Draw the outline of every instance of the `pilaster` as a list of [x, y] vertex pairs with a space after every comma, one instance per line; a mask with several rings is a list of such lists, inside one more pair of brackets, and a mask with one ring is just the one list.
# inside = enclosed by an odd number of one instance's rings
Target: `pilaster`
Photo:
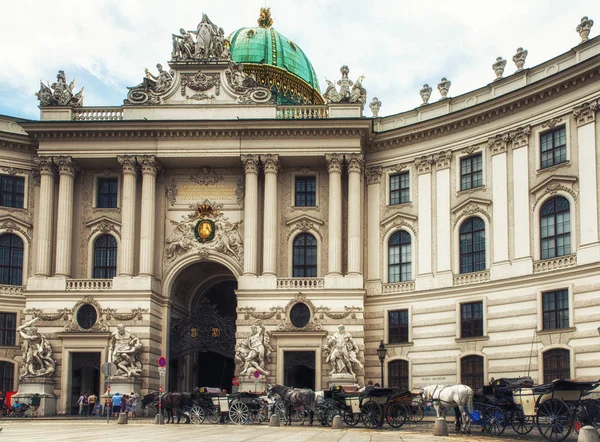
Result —
[[452, 151], [444, 151], [434, 155], [434, 159], [436, 167], [436, 227], [437, 249], [437, 264], [435, 282], [435, 287], [446, 287], [451, 286], [453, 281], [451, 269], [451, 260], [452, 254], [451, 247], [451, 243], [450, 194], [450, 167], [452, 159]]
[[380, 270], [381, 252], [380, 235], [379, 237], [380, 227], [380, 202], [381, 186], [382, 166], [371, 167], [366, 170], [367, 184], [367, 202], [368, 206], [367, 215], [367, 229], [368, 247], [367, 280], [376, 280], [381, 279]]
[[418, 271], [415, 283], [417, 290], [424, 290], [433, 288], [432, 257], [432, 200], [431, 196], [432, 188], [432, 179], [431, 174], [432, 166], [435, 162], [433, 156], [425, 156], [416, 160], [415, 163], [418, 175], [417, 180], [418, 208], [418, 219], [419, 223], [418, 238]]
[[244, 275], [257, 275], [258, 246], [257, 242], [258, 238], [258, 172], [259, 158], [255, 155], [250, 154], [241, 156], [242, 163], [244, 167], [245, 177], [244, 217]]
[[139, 275], [154, 275], [155, 226], [156, 218], [155, 214], [156, 198], [156, 177], [162, 166], [158, 160], [152, 155], [136, 156], [136, 161], [140, 165], [142, 173], [141, 219], [144, 221], [140, 224], [140, 252]]
[[492, 157], [492, 198], [493, 202], [492, 213], [492, 228], [493, 250], [491, 270], [491, 279], [500, 279], [510, 277], [510, 269], [508, 239], [508, 208], [507, 149], [509, 138], [508, 133], [500, 134], [488, 140]]

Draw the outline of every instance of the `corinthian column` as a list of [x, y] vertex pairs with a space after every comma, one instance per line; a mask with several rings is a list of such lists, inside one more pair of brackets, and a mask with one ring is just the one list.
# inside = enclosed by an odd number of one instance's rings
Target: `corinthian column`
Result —
[[329, 240], [328, 273], [341, 275], [342, 269], [342, 193], [341, 176], [343, 156], [338, 154], [328, 154], [326, 157], [329, 175], [329, 224], [328, 228], [329, 234]]
[[153, 275], [154, 265], [154, 254], [155, 246], [154, 242], [155, 230], [155, 204], [156, 176], [162, 165], [151, 155], [144, 155], [136, 157], [138, 163], [141, 167], [142, 173], [142, 189], [141, 216], [142, 222], [140, 228], [140, 257], [139, 274], [144, 275]]
[[249, 154], [242, 156], [242, 162], [244, 166], [245, 176], [244, 220], [244, 274], [257, 275], [257, 266], [258, 250], [257, 246], [258, 232], [258, 164], [259, 160], [257, 156]]
[[361, 177], [364, 161], [362, 155], [358, 154], [346, 155], [348, 170], [348, 243], [347, 247], [348, 251], [348, 263], [347, 274], [361, 274], [361, 254], [363, 249], [361, 238], [361, 217], [362, 213], [361, 194]]
[[51, 268], [51, 253], [52, 243], [53, 221], [54, 187], [54, 165], [51, 157], [38, 157], [34, 159], [40, 170], [40, 186], [39, 213], [36, 228], [37, 243], [36, 252], [36, 269], [35, 274], [39, 276], [50, 276]]
[[278, 155], [269, 155], [261, 156], [265, 176], [264, 203], [264, 213], [263, 252], [263, 274], [276, 274], [277, 236], [277, 226], [278, 222], [277, 211], [277, 178], [279, 167], [279, 160]]
[[73, 186], [75, 173], [78, 168], [72, 157], [66, 156], [60, 156], [53, 158], [59, 169], [59, 187], [58, 206], [55, 259], [56, 265], [56, 270], [55, 274], [69, 277], [71, 273], [72, 237], [73, 211]]
[[120, 276], [132, 276], [134, 269], [134, 262], [135, 255], [134, 251], [135, 233], [135, 215], [137, 164], [134, 156], [125, 155], [117, 157], [119, 162], [122, 166], [123, 170], [122, 203], [122, 220], [121, 243], [119, 249], [118, 267]]

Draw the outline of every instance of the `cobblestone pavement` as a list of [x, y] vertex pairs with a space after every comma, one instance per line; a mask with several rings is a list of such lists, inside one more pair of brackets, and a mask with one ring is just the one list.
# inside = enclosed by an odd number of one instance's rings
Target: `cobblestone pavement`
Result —
[[[328, 442], [390, 442], [457, 441], [484, 442], [501, 441], [505, 442], [524, 441], [538, 441], [543, 440], [534, 430], [531, 435], [519, 436], [508, 430], [504, 436], [494, 438], [475, 432], [470, 435], [451, 435], [447, 437], [433, 437], [431, 432], [433, 424], [425, 422], [420, 424], [407, 425], [399, 430], [386, 428], [375, 431], [359, 428], [333, 430], [329, 428], [300, 426], [272, 428], [265, 424], [259, 426], [253, 425], [187, 425], [183, 424], [158, 426], [148, 419], [133, 421], [126, 425], [118, 425], [114, 420], [108, 424], [102, 420], [57, 420], [5, 419], [0, 421], [0, 439], [16, 441], [63, 441], [67, 440], [87, 441], [96, 441], [101, 438], [105, 440], [162, 441], [183, 441], [187, 440], [241, 442], [246, 441], [268, 442], [272, 441], [285, 442], [323, 441]], [[567, 441], [575, 442], [577, 438], [572, 434]]]

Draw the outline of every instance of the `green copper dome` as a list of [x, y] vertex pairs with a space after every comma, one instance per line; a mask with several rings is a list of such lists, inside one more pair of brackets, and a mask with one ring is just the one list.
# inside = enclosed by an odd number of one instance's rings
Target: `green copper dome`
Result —
[[249, 27], [238, 29], [228, 39], [230, 46], [231, 57], [235, 62], [243, 64], [246, 72], [256, 75], [258, 81], [272, 88], [276, 97], [278, 104], [319, 104], [323, 103], [316, 74], [311, 63], [300, 47], [270, 26], [272, 22], [269, 15], [265, 16], [261, 9], [261, 17], [259, 21], [260, 27]]

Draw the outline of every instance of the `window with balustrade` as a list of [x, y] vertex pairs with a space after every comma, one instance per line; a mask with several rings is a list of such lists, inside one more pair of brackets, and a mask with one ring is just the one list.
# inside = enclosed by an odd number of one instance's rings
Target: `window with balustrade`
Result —
[[541, 259], [549, 259], [571, 254], [570, 208], [570, 204], [567, 198], [560, 196], [556, 196], [545, 202], [540, 211], [540, 231]]
[[0, 284], [20, 286], [23, 284], [23, 268], [24, 244], [22, 239], [16, 235], [11, 233], [8, 233], [0, 235]]
[[472, 217], [462, 223], [460, 229], [460, 274], [482, 271], [486, 269], [486, 254], [485, 231], [485, 223], [480, 217]]
[[294, 239], [293, 246], [293, 277], [317, 277], [317, 240], [311, 233], [301, 233]]
[[117, 241], [112, 235], [106, 234], [98, 237], [94, 242], [93, 279], [110, 279], [116, 277], [117, 259]]
[[412, 256], [411, 237], [409, 233], [403, 230], [393, 233], [388, 242], [388, 282], [392, 283], [412, 280]]

